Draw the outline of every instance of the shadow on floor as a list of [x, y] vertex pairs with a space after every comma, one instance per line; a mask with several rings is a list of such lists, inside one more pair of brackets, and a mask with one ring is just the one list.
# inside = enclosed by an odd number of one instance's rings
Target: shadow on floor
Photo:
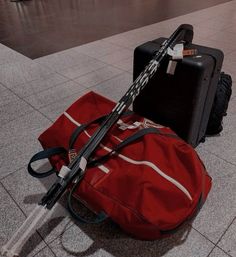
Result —
[[[92, 224], [88, 225], [79, 223], [75, 221], [75, 224], [70, 227], [65, 229], [59, 237], [60, 243], [58, 247], [62, 248], [68, 255], [84, 257], [93, 255], [95, 256], [98, 251], [102, 249], [104, 250], [113, 256], [118, 257], [122, 257], [126, 256], [133, 257], [140, 256], [140, 251], [144, 257], [163, 256], [169, 251], [185, 242], [191, 230], [191, 225], [187, 224], [185, 225], [175, 233], [169, 237], [164, 239], [152, 241], [144, 241], [135, 239], [130, 236], [121, 230], [118, 225], [117, 225], [110, 220], [108, 220], [100, 224]], [[63, 219], [65, 217], [57, 217], [51, 219], [42, 226], [39, 231], [41, 230], [45, 231], [49, 234], [48, 228], [53, 229], [57, 227]], [[26, 257], [25, 253], [29, 253], [39, 244], [38, 240], [33, 240], [34, 234], [30, 241], [23, 247], [22, 252]], [[30, 204], [34, 203], [44, 195], [42, 194], [36, 194], [25, 197], [24, 202]], [[51, 176], [42, 180], [44, 187], [48, 189], [52, 185], [55, 180], [55, 176]], [[79, 208], [81, 214], [87, 216], [88, 211], [80, 205]], [[64, 207], [66, 207], [66, 195], [60, 200], [60, 204]], [[88, 245], [86, 241], [83, 243], [83, 235], [89, 238], [92, 243]], [[77, 243], [81, 244], [81, 239], [84, 246], [82, 251], [78, 248]], [[42, 171], [46, 166], [48, 169], [48, 165], [40, 168]], [[47, 237], [47, 234], [43, 235]]]

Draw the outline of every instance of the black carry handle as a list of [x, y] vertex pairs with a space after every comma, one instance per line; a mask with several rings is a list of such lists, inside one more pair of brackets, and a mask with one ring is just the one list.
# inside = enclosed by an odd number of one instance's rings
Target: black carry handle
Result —
[[43, 172], [37, 172], [33, 169], [31, 165], [33, 162], [45, 159], [47, 159], [50, 157], [55, 156], [53, 155], [67, 154], [67, 150], [65, 148], [61, 147], [55, 147], [53, 148], [49, 148], [41, 151], [35, 154], [30, 160], [27, 168], [30, 175], [37, 178], [44, 178], [56, 172], [55, 168], [53, 166], [50, 170]]
[[194, 33], [193, 30], [193, 26], [189, 24], [183, 24], [181, 25], [180, 25], [178, 29], [181, 30], [183, 30], [183, 41], [185, 41], [187, 43], [192, 43]]
[[[44, 178], [51, 175], [55, 173], [57, 174], [57, 172], [53, 166], [52, 169], [42, 172], [37, 172], [34, 168], [33, 170], [32, 163], [33, 163], [37, 161], [47, 159], [53, 156], [58, 155], [63, 155], [68, 154], [68, 151], [63, 147], [52, 147], [54, 148], [49, 148], [41, 151], [32, 156], [32, 157], [29, 162], [27, 168], [30, 175], [37, 178]], [[76, 141], [81, 132], [86, 129], [89, 125], [98, 123], [99, 125], [103, 121], [104, 121], [107, 116], [108, 115], [103, 115], [105, 116], [101, 116], [96, 119], [81, 125], [76, 128], [72, 134], [69, 141], [69, 149], [73, 148]], [[134, 113], [131, 111], [127, 111], [121, 117], [125, 117], [130, 115]]]
[[[96, 123], [100, 124], [106, 119], [108, 115], [104, 115], [97, 118], [96, 119], [86, 123], [82, 124], [75, 129], [72, 134], [69, 141], [69, 149], [73, 149], [76, 141], [81, 132], [85, 130], [86, 128], [92, 124], [96, 124]], [[134, 111], [126, 111], [126, 112], [122, 114], [121, 118], [124, 117], [128, 116], [134, 113], [132, 112]]]
[[167, 133], [165, 133], [158, 129], [153, 127], [149, 127], [151, 128], [145, 128], [138, 131], [131, 136], [130, 136], [125, 139], [119, 144], [114, 147], [111, 152], [108, 153], [96, 159], [91, 160], [88, 164], [88, 167], [92, 167], [96, 165], [98, 165], [102, 162], [104, 162], [109, 159], [112, 155], [117, 153], [121, 151], [124, 148], [132, 143], [137, 141], [139, 139], [148, 134], [156, 134], [169, 137], [181, 139], [175, 134]]

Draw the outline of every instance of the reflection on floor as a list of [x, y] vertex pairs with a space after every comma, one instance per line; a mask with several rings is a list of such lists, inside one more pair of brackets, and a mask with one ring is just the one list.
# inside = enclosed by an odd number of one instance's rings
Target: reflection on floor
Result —
[[201, 0], [195, 1], [191, 0], [164, 0], [166, 1], [158, 0], [114, 0], [65, 0], [36, 0], [16, 2], [12, 2], [9, 0], [0, 0], [0, 43], [1, 43], [33, 59], [73, 47], [104, 38], [109, 36], [164, 20], [221, 3], [230, 1], [228, 0]]

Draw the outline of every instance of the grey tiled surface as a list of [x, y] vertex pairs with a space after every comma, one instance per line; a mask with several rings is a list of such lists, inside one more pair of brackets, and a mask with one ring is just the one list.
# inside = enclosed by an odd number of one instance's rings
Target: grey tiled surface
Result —
[[213, 185], [211, 191], [207, 200], [201, 211], [193, 223], [193, 227], [195, 228], [216, 244], [225, 230], [230, 224], [235, 217], [236, 209], [236, 181], [235, 166], [205, 151], [199, 151], [209, 173], [213, 179]]
[[107, 97], [115, 101], [117, 101], [122, 97], [129, 87], [129, 86], [132, 81], [132, 76], [130, 73], [124, 72], [119, 75], [98, 85], [96, 85], [93, 89], [94, 91]]
[[31, 112], [24, 115], [16, 117], [16, 119], [10, 122], [6, 123], [1, 126], [0, 135], [0, 153], [1, 157], [0, 162], [0, 179], [8, 174], [13, 172], [26, 165], [32, 155], [32, 151], [39, 150], [41, 148], [37, 140], [35, 140], [45, 127], [47, 127], [51, 124], [50, 120], [44, 117], [43, 115], [36, 111]]
[[116, 51], [124, 50], [123, 49], [123, 48], [119, 46], [107, 42], [101, 41], [103, 40], [99, 40], [94, 42], [93, 42], [85, 45], [73, 48], [73, 50], [77, 51], [77, 52], [85, 54], [91, 57], [96, 58], [111, 54]]
[[113, 227], [109, 224], [95, 227], [86, 227], [74, 225], [63, 234], [59, 239], [54, 241], [50, 246], [54, 253], [58, 256], [68, 257], [73, 256], [72, 253], [77, 256], [99, 256], [99, 250], [101, 249], [105, 250], [104, 256], [121, 256], [126, 257], [145, 256], [149, 257], [156, 256], [180, 257], [194, 256], [207, 256], [213, 247], [213, 244], [194, 230], [189, 227], [181, 230], [171, 238], [153, 242], [149, 241], [142, 241], [133, 239], [124, 234], [118, 229]]
[[52, 120], [56, 120], [71, 104], [72, 103], [78, 99], [79, 97], [88, 92], [87, 88], [86, 90], [80, 91], [77, 93], [71, 96], [64, 98], [62, 98], [59, 102], [55, 102], [50, 105], [47, 106], [40, 109], [40, 113], [41, 112], [50, 119]]
[[44, 248], [35, 255], [33, 256], [36, 257], [47, 257], [45, 256], [50, 257], [54, 257], [55, 256], [49, 247], [46, 247]]
[[91, 61], [86, 63], [86, 62], [82, 64], [78, 65], [65, 69], [59, 72], [66, 77], [70, 78], [71, 79], [75, 79], [79, 77], [80, 76], [84, 75], [93, 71], [95, 71], [107, 65], [103, 62], [94, 59], [94, 60]]
[[224, 251], [232, 256], [236, 256], [236, 224], [236, 220], [233, 221], [233, 222], [225, 234], [224, 234], [219, 243], [219, 247], [220, 247], [225, 250]]
[[24, 100], [37, 109], [38, 109], [51, 104], [55, 102], [60, 102], [61, 99], [69, 96], [74, 95], [83, 90], [84, 90], [84, 87], [73, 81], [68, 81], [61, 84], [57, 85], [53, 87], [38, 93], [37, 93], [25, 98]]
[[10, 88], [14, 87], [20, 84], [32, 81], [37, 79], [41, 79], [42, 77], [46, 76], [51, 73], [52, 73], [52, 71], [46, 67], [35, 62], [31, 60], [28, 60], [19, 62], [12, 63], [8, 63], [0, 65], [0, 83], [1, 83], [7, 87]]
[[78, 77], [75, 81], [87, 88], [94, 86], [98, 84], [103, 84], [103, 82], [112, 78], [122, 73], [123, 73], [123, 71], [114, 67], [110, 66], [106, 66], [102, 68], [92, 72], [88, 73], [85, 75]]
[[[235, 25], [236, 0], [165, 21], [140, 28], [34, 60], [29, 59], [0, 44], [0, 198], [0, 246], [6, 242], [15, 230], [19, 226], [54, 180], [53, 177], [39, 181], [29, 176], [26, 170], [27, 164], [31, 156], [42, 148], [36, 138], [72, 103], [88, 91], [92, 90], [116, 101], [123, 95], [130, 85], [132, 80], [133, 50], [137, 45], [161, 36], [169, 36], [180, 23], [193, 23], [195, 33], [194, 42], [222, 49], [225, 53], [224, 70], [232, 75], [235, 90], [236, 70], [236, 36]], [[227, 116], [224, 120], [224, 130], [219, 137], [207, 138], [206, 142], [200, 145], [197, 149], [213, 179], [213, 185], [206, 203], [193, 223], [168, 239], [151, 242], [135, 240], [124, 233], [109, 223], [102, 224], [98, 226], [75, 224], [65, 210], [65, 198], [61, 201], [39, 230], [25, 247], [21, 256], [55, 256], [132, 257], [140, 256], [155, 257], [159, 256], [178, 257], [219, 257], [236, 256], [236, 219], [236, 134], [235, 130], [236, 122], [236, 96], [233, 92]], [[36, 167], [46, 168], [48, 164], [39, 162]]]
[[[10, 238], [15, 231], [22, 223], [25, 219], [25, 217], [22, 212], [16, 204], [9, 195], [9, 194], [3, 187], [1, 183], [0, 186], [0, 203], [1, 201], [0, 210], [0, 247], [2, 247]], [[39, 251], [46, 246], [45, 242], [41, 239], [37, 232], [30, 238], [30, 239], [28, 243], [23, 247], [22, 252], [22, 256], [31, 256], [31, 257]]]
[[210, 257], [227, 257], [231, 256], [227, 254], [220, 249], [216, 247], [215, 249], [214, 247], [214, 249], [209, 256]]
[[69, 79], [64, 77], [61, 75], [57, 73], [53, 73], [48, 75], [43, 78], [26, 83], [18, 85], [18, 86], [11, 89], [20, 97], [24, 98], [31, 95], [34, 95], [38, 93], [53, 87], [57, 85], [61, 84], [69, 80]]
[[29, 60], [30, 59], [26, 57], [9, 48], [5, 47], [6, 48], [1, 49], [1, 54], [0, 65], [2, 64], [13, 63], [25, 61]]
[[[57, 176], [53, 176], [49, 178], [39, 180], [30, 176], [27, 171], [26, 168], [22, 168], [4, 179], [2, 179], [2, 183], [6, 189], [14, 199], [21, 207], [22, 211], [28, 216], [35, 207], [50, 186], [55, 180]], [[39, 234], [43, 237], [46, 242], [50, 242], [56, 238], [65, 230], [73, 224], [65, 209], [65, 204], [63, 200], [52, 210], [52, 216], [48, 217], [43, 226], [39, 230]], [[45, 170], [50, 166], [44, 165], [39, 166]]]
[[[0, 114], [0, 127], [9, 122], [17, 118], [18, 117], [23, 115], [27, 113], [33, 112], [34, 109], [28, 104], [24, 101], [15, 96], [13, 93], [9, 92], [4, 93], [5, 91], [3, 92], [3, 96], [6, 96], [5, 101], [3, 101], [3, 105], [1, 105]], [[4, 103], [8, 97], [8, 100], [6, 104], [4, 104]]]
[[58, 53], [39, 58], [35, 60], [35, 62], [51, 69], [51, 70], [58, 71], [62, 71], [71, 67], [76, 66], [82, 66], [86, 63], [90, 63], [95, 59], [93, 58], [70, 49]]

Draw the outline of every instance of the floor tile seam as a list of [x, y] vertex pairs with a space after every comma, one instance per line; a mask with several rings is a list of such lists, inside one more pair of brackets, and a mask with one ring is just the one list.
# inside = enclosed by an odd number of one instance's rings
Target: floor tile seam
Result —
[[[123, 69], [117, 66], [114, 66], [117, 64], [115, 63], [108, 65], [111, 66], [117, 69], [120, 69], [122, 71], [129, 72], [127, 70], [123, 70]], [[123, 59], [119, 62], [117, 63], [121, 63], [121, 62], [129, 60], [131, 58], [132, 58], [133, 60], [134, 56], [130, 57], [127, 57], [129, 58]], [[133, 67], [132, 66], [132, 68], [133, 68]]]
[[[32, 111], [29, 111], [25, 113], [18, 115], [16, 118], [8, 120], [8, 121], [2, 124], [0, 124], [4, 126], [7, 125], [9, 123], [15, 121], [13, 120], [17, 120], [17, 119], [29, 114], [34, 112], [34, 110], [30, 110]], [[2, 127], [0, 125], [0, 131]], [[28, 103], [24, 101], [24, 102], [28, 104]]]
[[232, 257], [234, 257], [230, 255], [223, 249], [218, 245], [221, 240], [225, 234], [228, 230], [229, 228], [232, 224], [236, 218], [235, 216], [233, 219], [227, 227], [226, 229], [219, 238], [216, 242], [215, 242], [210, 239], [200, 231], [196, 228], [191, 225], [193, 229], [203, 236], [206, 239], [211, 242], [214, 246], [210, 253], [206, 256], [209, 257], [210, 255], [216, 247], [220, 249], [229, 256]]
[[[5, 177], [0, 180], [0, 184], [4, 189], [9, 196], [17, 206], [25, 217], [25, 218], [29, 217], [27, 215], [17, 202], [5, 186], [2, 180], [8, 177], [14, 173], [17, 172], [18, 172], [23, 168], [21, 168], [16, 171], [6, 175]], [[74, 224], [74, 223], [69, 224], [70, 222], [68, 223], [68, 227], [67, 227], [55, 238], [46, 242], [38, 229], [36, 231], [37, 233], [47, 246], [52, 250], [49, 245], [50, 244], [57, 239], [66, 231], [71, 228]], [[42, 250], [42, 249], [38, 251], [35, 255]], [[45, 248], [44, 246], [43, 250]], [[68, 214], [69, 216], [69, 213]]]
[[8, 195], [18, 208], [22, 213], [23, 214], [26, 219], [27, 217], [27, 216], [23, 209], [21, 207], [14, 198], [5, 186], [4, 183], [3, 184], [1, 180], [0, 183], [4, 189], [7, 193]]
[[[69, 78], [65, 76], [65, 75], [60, 73], [59, 71], [55, 71], [55, 73], [65, 78], [66, 79], [68, 80], [63, 83], [67, 83], [66, 82], [71, 80], [74, 81], [74, 79]], [[78, 82], [77, 81], [77, 83], [78, 83]]]
[[[8, 190], [4, 185], [1, 180], [0, 183], [1, 185], [7, 193], [8, 195], [16, 205], [20, 211], [21, 211], [25, 218], [29, 217], [27, 215], [17, 202]], [[48, 246], [50, 249], [51, 251], [51, 249], [48, 245], [47, 243], [38, 231], [36, 228], [36, 231], [35, 231], [40, 238], [42, 242], [43, 241], [45, 245], [45, 247], [44, 247], [38, 251], [36, 252], [38, 253], [34, 254], [34, 256], [40, 252]], [[23, 225], [23, 222], [22, 223]]]
[[[66, 227], [56, 236], [52, 239], [44, 242], [48, 245], [47, 246], [51, 249], [52, 252], [53, 250], [50, 245], [52, 244], [60, 238], [61, 238], [62, 235], [73, 226], [77, 224], [70, 221], [68, 224], [68, 227]], [[68, 216], [70, 216], [69, 212], [67, 212]], [[39, 231], [38, 233], [41, 235]], [[70, 223], [72, 224], [69, 224]]]
[[[73, 79], [69, 79], [68, 77], [62, 76], [67, 79], [66, 81], [62, 82], [59, 83], [51, 86], [50, 87], [43, 90], [41, 90], [37, 92], [34, 94], [35, 93], [25, 96], [27, 97], [22, 97], [19, 95], [18, 95], [17, 91], [15, 94], [17, 95], [23, 100], [34, 95], [36, 95], [46, 91], [57, 87], [62, 85], [63, 84], [71, 82], [74, 82], [85, 89], [86, 89], [86, 88], [77, 82], [72, 80]], [[62, 74], [57, 73], [60, 75]]]
[[211, 253], [213, 252], [216, 247], [216, 245], [214, 245], [214, 246], [206, 257], [210, 257]]
[[[49, 107], [51, 105], [55, 104], [57, 102], [62, 101], [62, 100], [70, 97], [78, 93], [85, 91], [88, 88], [83, 87], [82, 89], [76, 92], [70, 94], [65, 97], [58, 99], [49, 103], [38, 107], [38, 108], [32, 105], [31, 103], [27, 102], [25, 99], [21, 99], [24, 100], [25, 100], [25, 101], [28, 104], [37, 111], [50, 121], [53, 122], [55, 121], [51, 119], [42, 112], [39, 110], [47, 107]], [[74, 82], [76, 81], [71, 80]], [[79, 85], [78, 82], [77, 84]]]
[[234, 217], [228, 226], [222, 234], [220, 238], [218, 240], [216, 244], [217, 247], [219, 248], [228, 255], [231, 256], [231, 255], [226, 252], [223, 248], [219, 246], [219, 244], [222, 239], [229, 229], [232, 224], [233, 224], [236, 219], [236, 217]]
[[[116, 79], [116, 78], [120, 76], [126, 72], [127, 73], [126, 71], [121, 70], [122, 72], [113, 76], [112, 77], [102, 81], [103, 82], [99, 82], [92, 86], [86, 87], [86, 89], [92, 90], [93, 88], [96, 89], [96, 87], [100, 86], [101, 84], [109, 81], [110, 80]], [[79, 78], [78, 76], [77, 80]]]
[[[210, 252], [207, 256], [208, 257], [209, 257], [211, 253], [212, 253], [215, 248], [219, 248], [220, 249], [230, 257], [234, 257], [232, 256], [227, 253], [227, 252], [217, 245], [219, 240], [221, 240], [221, 236], [220, 238], [216, 243], [210, 239], [204, 234], [196, 228], [191, 225], [192, 228], [202, 236], [208, 241], [212, 243], [214, 245]], [[225, 232], [222, 234], [225, 234], [226, 230]]]
[[[107, 54], [103, 54], [96, 57], [93, 57], [89, 55], [86, 53], [80, 52], [79, 49], [77, 50], [73, 48], [85, 47], [90, 44], [93, 43], [95, 43], [101, 41], [105, 43], [107, 43], [113, 46], [119, 46], [117, 45], [112, 42], [108, 42], [103, 40], [105, 39], [100, 39], [98, 40], [92, 41], [88, 43], [81, 45], [76, 46], [71, 48], [65, 49], [68, 50], [72, 50], [76, 52], [76, 53], [80, 53], [89, 57], [93, 58], [97, 59], [95, 58], [100, 58], [104, 57], [113, 53], [113, 52]], [[121, 50], [130, 50], [130, 48], [125, 46], [122, 46], [123, 49]], [[118, 33], [120, 34], [115, 34], [114, 36], [121, 34], [123, 33]], [[109, 38], [108, 36], [107, 38]], [[63, 49], [62, 51], [64, 51]], [[118, 51], [117, 49], [116, 51]], [[58, 51], [57, 53], [59, 53]]]
[[[75, 50], [72, 49], [75, 47], [71, 47], [73, 48], [70, 48], [60, 51], [47, 55], [38, 58], [32, 59], [31, 59], [35, 64], [45, 67], [43, 68], [47, 68], [54, 73], [60, 73], [58, 74], [63, 75], [59, 72], [64, 71], [73, 68], [77, 67], [81, 64], [79, 63], [75, 63], [77, 64], [70, 65], [65, 68], [61, 69], [57, 69], [55, 70], [51, 68], [48, 64], [43, 64], [37, 61], [41, 61], [37, 59], [39, 59], [51, 56], [55, 55], [55, 56], [59, 54], [63, 53], [63, 52], [68, 50], [73, 51], [73, 52], [78, 54]], [[84, 63], [89, 65], [90, 64], [95, 60], [97, 61], [97, 59], [88, 55], [83, 53], [79, 53], [79, 54], [80, 54], [86, 57], [92, 58], [94, 60], [85, 61]], [[50, 75], [49, 73], [48, 75]]]
[[[118, 62], [119, 62], [119, 63], [127, 60], [133, 57], [133, 54], [132, 56], [126, 57], [125, 58], [118, 61], [114, 63], [108, 63], [104, 61], [97, 59], [96, 58], [100, 58], [99, 57], [95, 57], [96, 60], [97, 60], [103, 63], [104, 64], [106, 64], [108, 66], [112, 66], [114, 68], [118, 69], [122, 71], [125, 71], [120, 68], [113, 65]], [[129, 48], [128, 50], [130, 50]]]
[[[3, 124], [6, 125], [8, 123], [13, 121], [17, 119], [33, 112], [34, 111], [36, 111], [42, 115], [48, 120], [52, 122], [52, 120], [50, 119], [43, 113], [38, 109], [33, 106], [33, 105], [28, 102], [23, 98], [21, 97], [15, 92], [10, 88], [7, 89], [22, 101], [28, 105], [32, 108], [33, 108], [33, 110], [18, 116], [16, 116], [18, 117]], [[4, 86], [6, 87], [5, 84]], [[0, 128], [1, 130], [1, 126]]]
[[[73, 78], [72, 80], [75, 80], [79, 78], [80, 77], [87, 75], [92, 72], [94, 72], [101, 69], [105, 67], [112, 66], [114, 68], [118, 69], [123, 72], [125, 71], [121, 69], [112, 65], [113, 64], [110, 64], [98, 59], [100, 57], [94, 57], [95, 60], [101, 62], [103, 64], [105, 64], [105, 66], [101, 67], [101, 68], [90, 71], [78, 76], [78, 77]], [[67, 76], [60, 73], [60, 71], [55, 71], [59, 74], [62, 75], [66, 78], [68, 78]], [[77, 66], [72, 66], [75, 67]], [[121, 61], [123, 61], [122, 59]], [[70, 77], [69, 79], [71, 79]]]
[[25, 168], [25, 164], [24, 166], [22, 166], [11, 172], [7, 174], [0, 178], [0, 184], [1, 182], [4, 183], [2, 181], [7, 178], [14, 174], [16, 172], [18, 172], [24, 168]]
[[209, 238], [199, 230], [192, 225], [193, 224], [190, 224], [191, 228], [195, 230], [197, 232], [208, 241], [214, 245], [215, 248], [216, 244], [216, 243]]
[[[33, 60], [28, 57], [23, 55], [23, 57], [28, 58], [30, 59], [28, 60], [23, 60], [25, 61], [19, 60], [15, 60], [9, 61], [2, 63], [0, 63], [0, 69], [1, 67], [2, 66], [6, 65], [10, 65], [14, 66], [12, 65], [17, 64], [31, 61]], [[16, 51], [14, 51], [19, 54], [21, 53]]]
[[232, 257], [234, 257], [230, 255], [221, 248], [216, 245], [215, 245], [210, 252], [206, 257], [211, 257], [211, 255], [215, 249], [219, 249], [224, 252], [227, 256]]
[[232, 257], [234, 257], [228, 253], [222, 248], [217, 245], [218, 246], [213, 247], [216, 248], [218, 248], [226, 254], [227, 256]]
[[[34, 257], [45, 250], [47, 248], [49, 248], [54, 257], [58, 257], [56, 255], [51, 248], [44, 240], [41, 236], [42, 235], [39, 235], [42, 240], [43, 240], [46, 245], [46, 246], [39, 250], [33, 255], [31, 256]], [[38, 231], [37, 232], [38, 234]]]
[[[87, 72], [89, 73], [84, 74], [72, 79], [72, 81], [78, 82], [77, 83], [85, 88], [85, 89], [89, 87], [86, 87], [81, 84], [82, 83], [75, 81], [81, 77], [88, 75], [90, 73], [99, 71], [105, 68], [111, 67], [116, 69], [122, 72], [113, 76], [117, 76], [123, 73], [124, 72], [123, 70], [112, 65], [107, 64], [107, 66], [104, 66], [100, 68], [93, 71]], [[110, 79], [112, 78], [110, 78], [108, 79], [102, 81], [102, 82], [106, 81]], [[100, 83], [99, 81], [98, 83]]]
[[218, 158], [222, 160], [231, 165], [236, 166], [236, 163], [231, 162], [228, 160], [227, 160], [215, 153], [210, 150], [205, 150], [208, 152]]
[[[57, 102], [58, 101], [56, 101], [45, 106], [40, 107], [38, 111], [41, 113], [43, 113], [46, 118], [47, 116], [47, 119], [53, 123], [54, 123], [56, 119], [60, 117], [59, 116], [63, 114], [63, 111], [64, 111], [72, 105], [76, 100], [74, 101], [69, 103], [66, 108], [61, 112], [59, 113], [61, 114], [57, 115], [57, 118], [56, 118], [51, 119], [49, 115], [48, 117], [47, 114], [45, 114], [39, 110], [49, 107]], [[63, 101], [67, 99], [72, 97], [75, 94], [72, 94], [72, 95], [61, 98], [60, 101]], [[87, 89], [82, 90], [86, 92]], [[79, 94], [78, 99], [80, 96]], [[79, 93], [78, 91], [77, 93]]]

